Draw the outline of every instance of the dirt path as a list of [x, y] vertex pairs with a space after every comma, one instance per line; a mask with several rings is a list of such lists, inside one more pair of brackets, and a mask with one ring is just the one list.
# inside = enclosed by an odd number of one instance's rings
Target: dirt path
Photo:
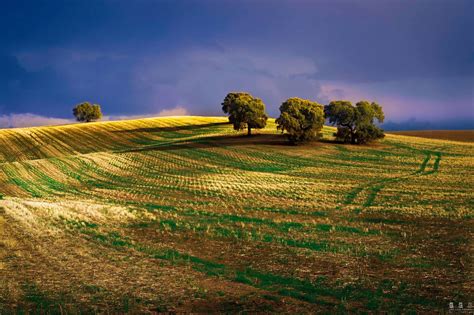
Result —
[[[378, 194], [385, 186], [407, 179], [418, 176], [422, 176], [432, 174], [438, 172], [441, 159], [441, 152], [431, 151], [424, 151], [425, 157], [421, 163], [418, 170], [406, 175], [379, 180], [363, 184], [351, 190], [347, 195], [343, 203], [347, 207], [358, 206], [357, 212], [359, 212], [365, 208], [372, 206]], [[428, 165], [431, 165], [431, 169], [427, 170]], [[360, 197], [364, 192], [365, 192], [365, 196]], [[433, 161], [432, 165], [429, 161]]]

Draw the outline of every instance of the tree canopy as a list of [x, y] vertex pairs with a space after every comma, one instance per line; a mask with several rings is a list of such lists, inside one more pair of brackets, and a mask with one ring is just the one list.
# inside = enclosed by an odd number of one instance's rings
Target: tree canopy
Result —
[[265, 112], [265, 105], [261, 99], [255, 98], [248, 93], [242, 92], [232, 92], [227, 94], [222, 104], [222, 110], [229, 115], [229, 122], [232, 123], [235, 130], [247, 129], [249, 135], [251, 135], [251, 128], [260, 129], [265, 127], [268, 118]]
[[384, 134], [382, 129], [375, 125], [375, 120], [382, 124], [384, 118], [384, 114], [381, 106], [375, 102], [361, 101], [354, 106], [348, 101], [341, 100], [343, 101], [333, 101], [326, 105], [324, 110], [326, 116], [329, 120], [329, 123], [337, 126], [337, 132], [335, 135], [337, 140], [347, 143], [358, 144], [363, 144], [378, 139], [383, 138]]
[[294, 97], [284, 101], [280, 107], [280, 117], [276, 119], [276, 123], [278, 124], [277, 129], [285, 132], [290, 142], [295, 144], [315, 139], [321, 136], [320, 132], [323, 126], [325, 118], [324, 117], [323, 105], [321, 105], [316, 102], [295, 97]]
[[74, 107], [73, 111], [73, 115], [75, 116], [77, 121], [84, 122], [89, 122], [99, 120], [102, 118], [102, 114], [101, 110], [100, 105], [96, 104], [93, 105], [88, 102], [84, 102]]

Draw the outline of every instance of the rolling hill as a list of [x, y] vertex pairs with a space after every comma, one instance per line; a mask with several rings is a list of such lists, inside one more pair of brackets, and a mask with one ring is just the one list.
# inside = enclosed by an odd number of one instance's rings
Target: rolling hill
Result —
[[274, 121], [270, 120], [267, 128], [248, 138], [232, 130], [225, 117], [171, 117], [128, 121], [0, 130], [0, 313], [21, 310], [60, 312], [158, 312], [163, 311], [226, 312], [253, 311], [268, 312], [357, 311], [387, 310], [395, 312], [447, 310], [448, 302], [467, 302], [474, 294], [473, 253], [473, 215], [474, 143], [390, 135], [376, 144], [364, 146], [345, 145], [332, 142], [333, 127], [324, 127], [324, 140], [301, 146], [287, 146], [284, 137], [276, 132]]

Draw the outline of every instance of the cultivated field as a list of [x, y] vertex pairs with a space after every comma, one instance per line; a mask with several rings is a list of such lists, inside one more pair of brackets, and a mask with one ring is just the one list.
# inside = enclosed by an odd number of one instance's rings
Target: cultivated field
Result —
[[474, 130], [417, 130], [413, 131], [395, 131], [390, 133], [394, 134], [410, 136], [438, 139], [457, 141], [468, 142], [474, 142]]
[[391, 135], [375, 145], [354, 147], [331, 142], [333, 128], [325, 127], [325, 140], [302, 146], [288, 146], [271, 119], [267, 128], [251, 138], [239, 136], [222, 117], [183, 117], [7, 130], [0, 130], [0, 276], [0, 313], [20, 310], [59, 312], [78, 312], [241, 311], [291, 312], [377, 310], [397, 312], [416, 310], [422, 312], [447, 311], [449, 302], [474, 302], [473, 243], [474, 144]]

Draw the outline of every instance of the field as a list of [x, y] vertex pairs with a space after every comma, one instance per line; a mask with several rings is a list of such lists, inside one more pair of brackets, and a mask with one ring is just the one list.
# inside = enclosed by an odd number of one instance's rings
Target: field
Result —
[[348, 312], [361, 311], [422, 312], [447, 311], [449, 302], [474, 302], [473, 243], [474, 144], [468, 143], [390, 135], [378, 143], [366, 146], [343, 145], [332, 141], [333, 128], [325, 127], [323, 141], [300, 146], [289, 146], [282, 135], [276, 132], [273, 120], [256, 135], [249, 138], [235, 132], [223, 117], [177, 117], [22, 129], [0, 130], [0, 314], [22, 310], [53, 312], [159, 312], [163, 311], [224, 312]]
[[470, 142], [474, 142], [474, 130], [417, 130], [413, 131], [395, 131], [389, 133], [408, 136], [422, 137], [427, 138], [448, 140], [457, 141]]

